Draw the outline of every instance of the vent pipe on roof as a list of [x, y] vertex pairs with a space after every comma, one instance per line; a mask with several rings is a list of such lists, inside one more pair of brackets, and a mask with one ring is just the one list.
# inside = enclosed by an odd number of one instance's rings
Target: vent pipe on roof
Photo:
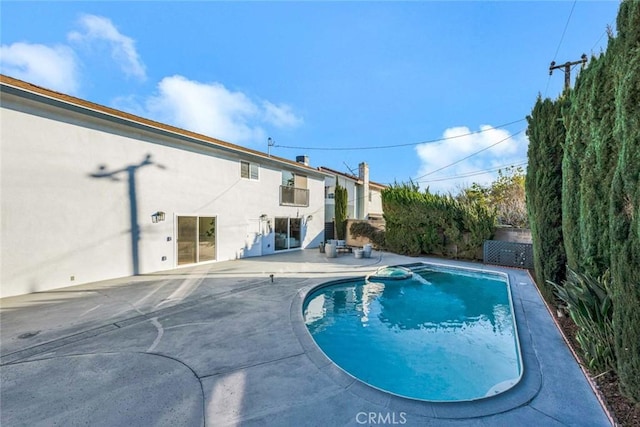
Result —
[[296, 162], [304, 164], [305, 166], [309, 166], [309, 157], [305, 155], [298, 155], [300, 156], [296, 156]]

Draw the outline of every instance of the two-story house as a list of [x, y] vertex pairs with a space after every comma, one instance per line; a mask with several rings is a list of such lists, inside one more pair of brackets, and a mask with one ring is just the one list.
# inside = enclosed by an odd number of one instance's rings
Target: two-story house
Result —
[[1, 251], [0, 296], [10, 296], [106, 279], [159, 271], [190, 265], [314, 247], [324, 240], [324, 192], [326, 173], [303, 163], [277, 157], [59, 93], [6, 76], [0, 76], [1, 196]]
[[[333, 223], [335, 216], [335, 202], [334, 198], [336, 183], [336, 179], [340, 186], [346, 188], [348, 201], [347, 206], [347, 218], [364, 220], [366, 219], [381, 220], [383, 215], [381, 191], [387, 186], [369, 180], [369, 168], [367, 163], [363, 162], [359, 164], [357, 176], [340, 172], [327, 167], [318, 167], [319, 170], [329, 175], [325, 180], [325, 220], [329, 223]], [[328, 225], [326, 233], [331, 234], [332, 227]]]

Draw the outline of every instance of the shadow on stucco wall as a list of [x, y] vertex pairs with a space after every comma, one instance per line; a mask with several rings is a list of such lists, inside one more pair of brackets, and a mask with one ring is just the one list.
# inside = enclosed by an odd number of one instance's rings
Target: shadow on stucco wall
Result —
[[117, 182], [121, 181], [118, 175], [126, 173], [128, 186], [127, 185], [130, 209], [130, 233], [131, 249], [132, 269], [133, 275], [138, 275], [140, 272], [139, 250], [140, 228], [138, 221], [137, 191], [136, 182], [136, 172], [143, 167], [153, 165], [161, 169], [166, 169], [165, 166], [154, 163], [151, 159], [151, 154], [147, 154], [143, 160], [139, 163], [126, 166], [115, 170], [109, 171], [106, 165], [98, 165], [98, 171], [88, 175], [93, 178], [106, 178]]

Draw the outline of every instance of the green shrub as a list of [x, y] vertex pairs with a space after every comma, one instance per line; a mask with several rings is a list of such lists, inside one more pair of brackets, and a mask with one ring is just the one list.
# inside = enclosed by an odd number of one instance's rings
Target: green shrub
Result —
[[375, 227], [369, 223], [365, 221], [358, 221], [352, 223], [350, 227], [350, 232], [353, 237], [364, 237], [368, 239], [376, 248], [384, 248], [385, 236], [385, 232]]
[[386, 249], [396, 253], [414, 256], [425, 254], [434, 254], [441, 255], [449, 253], [448, 248], [454, 247], [453, 256], [473, 259], [484, 240], [492, 238], [496, 220], [495, 211], [474, 200], [462, 202], [448, 195], [431, 194], [427, 191], [421, 192], [415, 184], [396, 184], [382, 191], [383, 210], [386, 223], [385, 242]]
[[616, 369], [615, 352], [615, 344], [613, 324], [613, 307], [611, 295], [611, 283], [609, 271], [596, 280], [590, 276], [568, 269], [567, 279], [562, 286], [549, 282], [555, 289], [559, 298], [566, 304], [571, 318], [578, 327], [576, 338], [582, 350], [582, 355], [590, 370], [595, 374]]

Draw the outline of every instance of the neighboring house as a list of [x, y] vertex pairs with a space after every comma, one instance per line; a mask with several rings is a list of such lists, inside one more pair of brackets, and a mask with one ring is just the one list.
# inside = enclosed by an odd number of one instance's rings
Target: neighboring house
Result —
[[170, 269], [181, 266], [261, 255], [316, 246], [324, 240], [324, 187], [327, 174], [304, 164], [276, 157], [42, 88], [10, 77], [0, 75], [1, 194], [1, 255], [0, 296], [4, 297], [107, 279]]
[[358, 176], [342, 173], [326, 167], [318, 167], [319, 170], [329, 175], [325, 180], [325, 221], [332, 222], [335, 217], [335, 205], [334, 196], [337, 178], [339, 185], [347, 189], [348, 199], [348, 205], [347, 218], [354, 219], [382, 219], [383, 213], [381, 191], [387, 186], [370, 181], [369, 176], [369, 168], [367, 164], [363, 162], [359, 164]]

